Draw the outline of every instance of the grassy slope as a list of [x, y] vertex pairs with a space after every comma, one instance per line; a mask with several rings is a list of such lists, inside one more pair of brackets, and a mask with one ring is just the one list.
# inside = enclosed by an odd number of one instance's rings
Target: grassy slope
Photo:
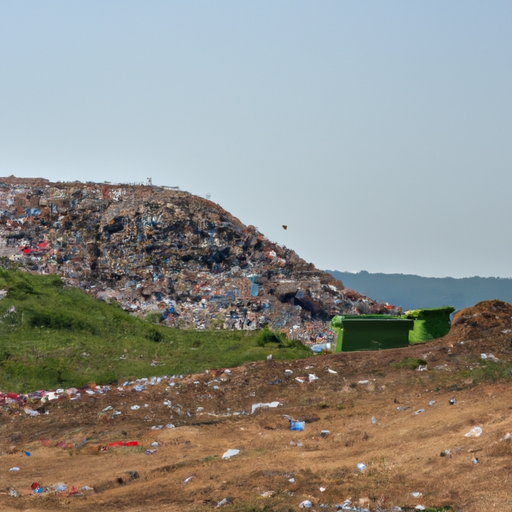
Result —
[[[312, 355], [309, 350], [301, 346], [282, 348], [271, 346], [260, 347], [256, 345], [256, 333], [233, 331], [209, 331], [203, 332], [178, 330], [152, 324], [128, 314], [115, 305], [99, 301], [76, 289], [65, 289], [59, 277], [52, 275], [47, 276], [33, 275], [17, 271], [0, 269], [0, 289], [8, 290], [8, 295], [0, 303], [0, 390], [24, 392], [36, 389], [77, 386], [93, 381], [104, 384], [124, 379], [156, 375], [200, 372], [210, 368], [232, 367], [248, 361], [265, 359], [270, 352], [277, 359], [296, 359]], [[157, 367], [150, 366], [153, 360], [159, 362]], [[13, 305], [17, 312], [8, 313]]]

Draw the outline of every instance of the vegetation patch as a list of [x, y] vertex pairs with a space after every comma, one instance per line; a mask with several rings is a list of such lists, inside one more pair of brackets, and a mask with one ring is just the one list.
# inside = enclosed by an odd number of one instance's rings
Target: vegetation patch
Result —
[[[122, 310], [117, 304], [100, 301], [77, 289], [65, 288], [61, 279], [54, 275], [34, 275], [20, 271], [0, 269], [0, 290], [7, 290], [7, 295], [0, 302], [0, 389], [18, 392], [76, 386], [92, 382], [103, 384], [115, 383], [120, 380], [163, 375], [198, 373], [208, 369], [237, 366], [250, 361], [265, 360], [270, 353], [274, 359], [296, 359], [312, 356], [311, 351], [301, 343], [286, 339], [283, 334], [224, 330], [200, 331], [174, 329], [136, 317]], [[261, 342], [261, 336], [267, 340], [271, 337], [271, 341]]]

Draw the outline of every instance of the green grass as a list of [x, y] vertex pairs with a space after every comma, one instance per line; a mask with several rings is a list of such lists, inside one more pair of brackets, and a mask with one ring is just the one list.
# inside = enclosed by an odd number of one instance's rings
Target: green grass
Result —
[[495, 382], [502, 379], [510, 379], [512, 376], [512, 366], [509, 362], [501, 361], [495, 362], [486, 360], [482, 360], [477, 363], [479, 366], [475, 368], [463, 371], [462, 375], [466, 378], [470, 378], [474, 380], [475, 383], [488, 382]]
[[[81, 386], [92, 381], [102, 384], [114, 383], [120, 380], [161, 375], [195, 373], [214, 368], [233, 367], [249, 361], [264, 360], [271, 352], [274, 359], [296, 359], [312, 356], [311, 351], [303, 345], [290, 343], [263, 347], [257, 344], [257, 332], [232, 331], [194, 331], [173, 329], [146, 321], [124, 312], [118, 305], [99, 301], [77, 289], [66, 289], [59, 277], [54, 275], [44, 276], [0, 268], [0, 290], [8, 290], [7, 296], [0, 302], [0, 390], [23, 392], [60, 387]], [[159, 363], [157, 367], [151, 366], [153, 359]], [[16, 311], [8, 313], [13, 305]]]

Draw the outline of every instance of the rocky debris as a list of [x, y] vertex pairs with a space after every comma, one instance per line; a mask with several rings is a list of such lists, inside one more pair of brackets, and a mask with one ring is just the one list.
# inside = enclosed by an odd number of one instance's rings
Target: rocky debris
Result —
[[31, 272], [60, 274], [67, 285], [80, 287], [100, 299], [116, 301], [126, 310], [142, 316], [153, 313], [170, 326], [203, 329], [219, 328], [252, 330], [267, 325], [303, 342], [334, 341], [328, 322], [334, 315], [385, 312], [385, 306], [343, 287], [342, 283], [303, 260], [293, 251], [270, 241], [253, 226], [246, 226], [215, 203], [175, 188], [140, 185], [118, 185], [71, 182], [52, 183], [43, 179], [25, 179], [12, 177], [0, 179], [0, 254], [6, 266], [12, 261]]

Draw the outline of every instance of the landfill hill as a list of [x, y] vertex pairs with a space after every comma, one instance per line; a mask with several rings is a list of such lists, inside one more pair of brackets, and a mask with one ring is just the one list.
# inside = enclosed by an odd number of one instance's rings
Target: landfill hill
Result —
[[[415, 510], [471, 512], [512, 510], [509, 478], [512, 452], [512, 305], [497, 301], [487, 301], [458, 313], [447, 337], [400, 349], [320, 355], [305, 360], [256, 362], [233, 368], [183, 376], [178, 375], [123, 383], [109, 390], [93, 384], [82, 389], [61, 390], [45, 402], [33, 394], [28, 404], [11, 395], [0, 409], [0, 509], [8, 511], [30, 510], [75, 511], [101, 510], [138, 511], [300, 511], [309, 502], [312, 511], [337, 510], [394, 512]], [[303, 422], [303, 431], [292, 431], [290, 419]], [[240, 450], [235, 456], [223, 459], [228, 450]]]
[[13, 262], [33, 272], [60, 274], [67, 285], [78, 287], [103, 300], [115, 300], [125, 310], [142, 316], [153, 315], [163, 320], [166, 325], [203, 330], [218, 328], [252, 330], [267, 324], [273, 329], [285, 332], [289, 338], [308, 343], [318, 340], [333, 341], [328, 321], [337, 314], [389, 312], [385, 306], [344, 287], [341, 282], [302, 259], [293, 251], [270, 241], [253, 226], [247, 226], [215, 203], [183, 191], [167, 187], [69, 182], [52, 183], [44, 179], [17, 178], [12, 176], [0, 179], [0, 255], [7, 264]]

